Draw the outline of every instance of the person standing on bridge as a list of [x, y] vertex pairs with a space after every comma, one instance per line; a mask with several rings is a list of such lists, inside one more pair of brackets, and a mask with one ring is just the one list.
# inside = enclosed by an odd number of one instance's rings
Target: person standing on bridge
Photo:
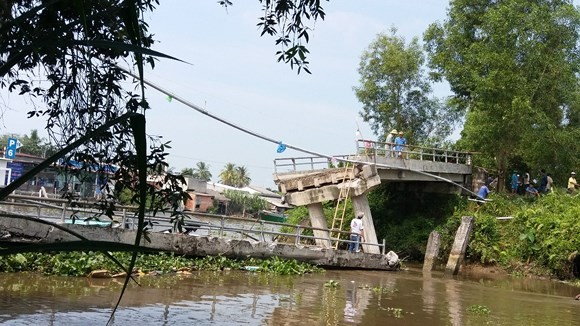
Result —
[[396, 156], [400, 158], [403, 158], [403, 152], [402, 154], [405, 144], [406, 146], [406, 140], [404, 136], [403, 135], [403, 131], [399, 131], [399, 136], [395, 138], [395, 146]]
[[362, 219], [364, 217], [364, 213], [358, 211], [356, 218], [351, 221], [351, 230], [350, 241], [348, 250], [351, 252], [360, 252], [359, 247], [361, 240], [364, 241], [364, 236], [363, 232], [364, 228], [363, 226]]
[[387, 135], [386, 139], [385, 152], [385, 157], [394, 157], [394, 138], [395, 138], [397, 134], [397, 130], [395, 129], [394, 129]]

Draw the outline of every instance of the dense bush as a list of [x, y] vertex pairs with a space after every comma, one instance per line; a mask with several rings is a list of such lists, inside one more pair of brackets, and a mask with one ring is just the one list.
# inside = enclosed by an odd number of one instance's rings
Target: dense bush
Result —
[[[468, 248], [468, 259], [473, 262], [477, 261], [484, 264], [492, 264], [497, 263], [509, 269], [519, 269], [525, 265], [536, 267], [536, 272], [544, 270], [553, 275], [562, 278], [572, 278], [572, 263], [568, 261], [569, 255], [580, 249], [580, 198], [562, 193], [552, 193], [533, 200], [526, 198], [495, 194], [491, 196], [492, 201], [481, 206], [469, 205], [457, 211], [439, 230], [442, 234], [443, 256], [448, 253], [461, 216], [467, 215], [474, 216], [475, 224]], [[514, 219], [498, 220], [497, 217], [510, 216]]]

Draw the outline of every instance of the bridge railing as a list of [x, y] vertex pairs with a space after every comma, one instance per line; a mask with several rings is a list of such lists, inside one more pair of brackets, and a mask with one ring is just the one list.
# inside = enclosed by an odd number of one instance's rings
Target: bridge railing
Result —
[[[338, 163], [338, 161], [335, 162], [331, 159], [325, 157], [313, 156], [309, 156], [305, 157], [283, 158], [274, 159], [274, 168], [276, 173], [294, 171], [301, 171], [321, 169], [330, 168], [335, 167]], [[335, 158], [340, 159], [346, 159], [353, 156], [351, 155], [336, 155]]]
[[[214, 214], [190, 212], [184, 212], [185, 217], [185, 229], [190, 231], [186, 233], [193, 236], [212, 236], [228, 238], [251, 239], [255, 241], [269, 243], [276, 241], [277, 237], [284, 236], [291, 240], [296, 245], [313, 245], [317, 239], [333, 242], [337, 241], [345, 246], [353, 241], [349, 240], [350, 232], [333, 230], [332, 233], [341, 233], [344, 239], [319, 237], [303, 233], [307, 231], [320, 230], [330, 232], [331, 230], [294, 224], [274, 222]], [[83, 225], [86, 218], [96, 215], [98, 211], [90, 207], [95, 203], [85, 202], [76, 202], [72, 205], [66, 205], [67, 200], [24, 196], [10, 195], [8, 200], [0, 201], [0, 217], [5, 216], [15, 217], [22, 216], [47, 220], [56, 223], [70, 223], [72, 215], [76, 216], [76, 224]], [[124, 206], [121, 211], [114, 212], [113, 221], [110, 226], [136, 230], [137, 222], [135, 215], [137, 208], [132, 206]], [[173, 224], [169, 216], [160, 216], [146, 215], [145, 217], [151, 232], [166, 232], [172, 229]], [[385, 239], [382, 244], [360, 243], [379, 247], [383, 254], [385, 250]], [[102, 222], [112, 222], [108, 217], [101, 217], [97, 219]], [[285, 227], [286, 232], [281, 231], [281, 227]]]
[[471, 165], [472, 161], [472, 153], [440, 148], [436, 148], [413, 145], [406, 145], [402, 146], [400, 156], [394, 143], [379, 142], [370, 140], [361, 139], [356, 141], [357, 154], [371, 157], [374, 162], [376, 162], [377, 157], [411, 159], [424, 161], [441, 162], [446, 163]]

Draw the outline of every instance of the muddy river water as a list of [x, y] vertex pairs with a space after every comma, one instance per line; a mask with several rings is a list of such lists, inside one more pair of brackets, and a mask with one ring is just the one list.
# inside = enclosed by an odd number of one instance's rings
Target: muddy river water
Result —
[[[455, 278], [444, 278], [440, 272], [424, 276], [417, 267], [397, 272], [363, 271], [329, 271], [301, 276], [273, 276], [241, 271], [211, 272], [195, 272], [189, 275], [146, 276], [140, 278], [141, 287], [130, 285], [113, 320], [113, 325], [362, 325], [580, 325], [580, 302], [573, 299], [580, 289], [554, 281], [470, 274]], [[0, 325], [105, 325], [121, 290], [121, 280], [44, 276], [34, 274], [0, 274]]]

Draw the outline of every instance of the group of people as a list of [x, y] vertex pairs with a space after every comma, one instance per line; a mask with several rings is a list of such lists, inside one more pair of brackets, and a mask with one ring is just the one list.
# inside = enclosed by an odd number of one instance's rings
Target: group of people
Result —
[[[511, 179], [511, 193], [514, 194], [524, 195], [532, 197], [538, 197], [542, 194], [550, 193], [554, 191], [554, 182], [551, 174], [542, 169], [541, 172], [542, 175], [539, 182], [531, 177], [527, 172], [522, 175], [518, 174], [514, 169]], [[485, 200], [488, 195], [491, 191], [490, 188], [490, 184], [497, 183], [497, 179], [493, 180], [490, 178], [480, 186], [477, 196], [481, 200]], [[571, 172], [567, 185], [567, 193], [574, 193], [576, 189], [580, 187], [576, 180], [576, 172]]]
[[385, 152], [385, 156], [388, 157], [404, 158], [403, 153], [404, 149], [407, 144], [407, 141], [404, 135], [403, 131], [398, 131], [394, 128], [386, 137]]
[[516, 170], [514, 170], [511, 179], [511, 186], [512, 194], [516, 194], [525, 195], [533, 197], [537, 197], [544, 193], [548, 193], [553, 192], [554, 182], [551, 176], [551, 174], [542, 169], [541, 172], [542, 175], [539, 184], [537, 180], [532, 178], [528, 172], [527, 172], [522, 175], [518, 174]]
[[[542, 169], [541, 172], [542, 175], [539, 182], [531, 177], [529, 173], [521, 175], [514, 170], [511, 179], [511, 188], [512, 194], [517, 194], [535, 197], [545, 193], [549, 193], [554, 191], [554, 182], [551, 174]], [[575, 172], [571, 172], [567, 185], [567, 189], [568, 193], [573, 193], [575, 189], [580, 187], [575, 178], [576, 174]]]

